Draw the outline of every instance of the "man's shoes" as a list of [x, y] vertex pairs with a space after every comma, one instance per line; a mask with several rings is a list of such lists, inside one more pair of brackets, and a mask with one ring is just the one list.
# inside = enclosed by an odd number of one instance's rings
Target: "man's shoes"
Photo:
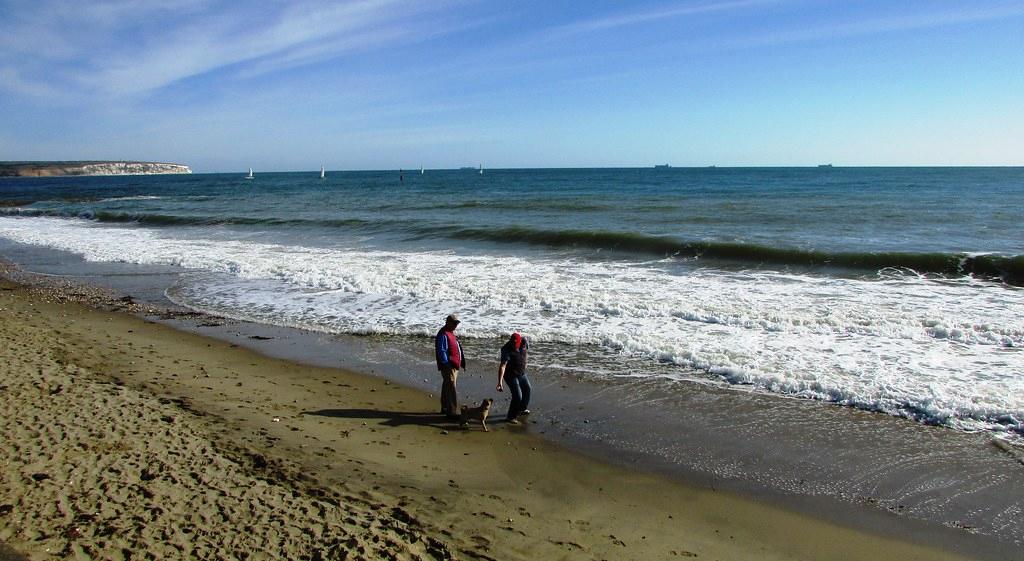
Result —
[[509, 424], [514, 425], [518, 425], [522, 423], [515, 418], [509, 418], [511, 419], [506, 419], [506, 422]]
[[527, 410], [523, 410], [519, 415], [520, 417], [522, 416], [526, 416], [530, 414], [530, 410], [526, 409]]

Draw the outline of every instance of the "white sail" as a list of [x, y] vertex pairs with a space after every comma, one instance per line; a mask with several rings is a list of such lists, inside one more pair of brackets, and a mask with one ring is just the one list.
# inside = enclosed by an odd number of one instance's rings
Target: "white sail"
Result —
[[422, 165], [420, 171], [421, 175], [425, 174], [424, 173], [424, 169]]
[[479, 170], [479, 174], [483, 174], [484, 172], [482, 164], [480, 164]]
[[252, 168], [250, 166], [248, 173], [248, 175], [244, 178], [249, 179], [253, 179], [254, 177]]
[[323, 165], [321, 165], [320, 176], [321, 179], [325, 178], [325, 170]]

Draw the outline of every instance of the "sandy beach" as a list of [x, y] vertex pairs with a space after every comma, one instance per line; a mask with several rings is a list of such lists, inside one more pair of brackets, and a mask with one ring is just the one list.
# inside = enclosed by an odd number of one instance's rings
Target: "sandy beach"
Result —
[[465, 430], [437, 415], [433, 396], [359, 373], [307, 366], [269, 358], [235, 345], [181, 332], [113, 308], [134, 309], [131, 302], [108, 301], [77, 288], [32, 288], [5, 281], [0, 292], [0, 330], [5, 342], [0, 377], [4, 462], [0, 483], [0, 539], [9, 558], [50, 559], [526, 559], [964, 559], [917, 543], [852, 530], [715, 490], [693, 488], [660, 477], [632, 472], [585, 458], [503, 424]]

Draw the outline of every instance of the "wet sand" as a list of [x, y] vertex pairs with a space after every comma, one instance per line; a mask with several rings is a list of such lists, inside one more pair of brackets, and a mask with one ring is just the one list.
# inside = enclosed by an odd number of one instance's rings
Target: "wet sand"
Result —
[[228, 342], [205, 338], [137, 317], [135, 303], [92, 298], [84, 289], [31, 289], [7, 282], [0, 286], [0, 334], [5, 342], [0, 360], [3, 469], [0, 473], [0, 543], [33, 559], [295, 558], [418, 559], [965, 559], [912, 541], [850, 529], [769, 504], [604, 463], [564, 450], [521, 429], [494, 422], [489, 433], [475, 427], [464, 430], [437, 415], [434, 396], [379, 378], [271, 358]]

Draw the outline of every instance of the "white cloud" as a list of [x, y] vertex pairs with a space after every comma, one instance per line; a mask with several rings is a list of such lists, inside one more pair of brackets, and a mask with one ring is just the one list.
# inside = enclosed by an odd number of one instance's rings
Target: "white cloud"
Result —
[[552, 35], [558, 37], [583, 33], [602, 31], [615, 28], [640, 24], [660, 20], [740, 9], [771, 3], [777, 3], [779, 0], [732, 0], [730, 1], [680, 5], [664, 9], [629, 13], [623, 13], [597, 18], [582, 20], [550, 29]]
[[[319, 60], [344, 54], [349, 47], [348, 36], [361, 35], [363, 41], [371, 44], [378, 38], [373, 29], [385, 26], [393, 17], [395, 0], [367, 0], [360, 2], [322, 8], [306, 5], [291, 6], [275, 16], [273, 23], [261, 25], [257, 17], [249, 18], [234, 11], [215, 18], [205, 18], [175, 30], [143, 52], [123, 55], [108, 62], [94, 76], [84, 75], [83, 79], [95, 87], [109, 92], [135, 93], [153, 90], [182, 79], [198, 75], [217, 69], [271, 57], [280, 61], [277, 70], [309, 62], [309, 57], [289, 57], [291, 52], [318, 48]], [[393, 41], [391, 30], [380, 33]]]
[[392, 27], [358, 32], [321, 41], [306, 42], [287, 49], [280, 50], [253, 62], [239, 72], [238, 76], [245, 78], [274, 72], [298, 66], [313, 64], [354, 52], [368, 50], [408, 40], [415, 35], [405, 26], [397, 25]]
[[443, 9], [449, 4], [443, 1], [410, 3], [397, 0], [364, 0], [342, 3], [312, 1], [265, 3], [204, 3], [191, 0], [168, 2], [137, 0], [124, 2], [74, 3], [54, 1], [37, 4], [14, 3], [12, 16], [0, 23], [0, 44], [5, 48], [0, 57], [0, 66], [24, 69], [46, 65], [46, 82], [51, 88], [70, 89], [80, 94], [119, 97], [147, 93], [188, 78], [219, 69], [237, 67], [237, 76], [250, 76], [323, 61], [355, 51], [406, 42], [437, 33], [437, 25], [411, 26], [405, 23]]
[[46, 83], [24, 77], [16, 68], [9, 66], [1, 66], [0, 71], [0, 89], [26, 98], [31, 98], [39, 100], [62, 101], [67, 98], [66, 93]]
[[965, 3], [963, 8], [954, 11], [883, 17], [829, 24], [796, 30], [779, 31], [756, 35], [734, 41], [728, 42], [723, 46], [738, 47], [749, 47], [802, 42], [844, 37], [851, 37], [920, 29], [925, 29], [1024, 16], [1024, 4], [1001, 5], [996, 7], [981, 7]]

